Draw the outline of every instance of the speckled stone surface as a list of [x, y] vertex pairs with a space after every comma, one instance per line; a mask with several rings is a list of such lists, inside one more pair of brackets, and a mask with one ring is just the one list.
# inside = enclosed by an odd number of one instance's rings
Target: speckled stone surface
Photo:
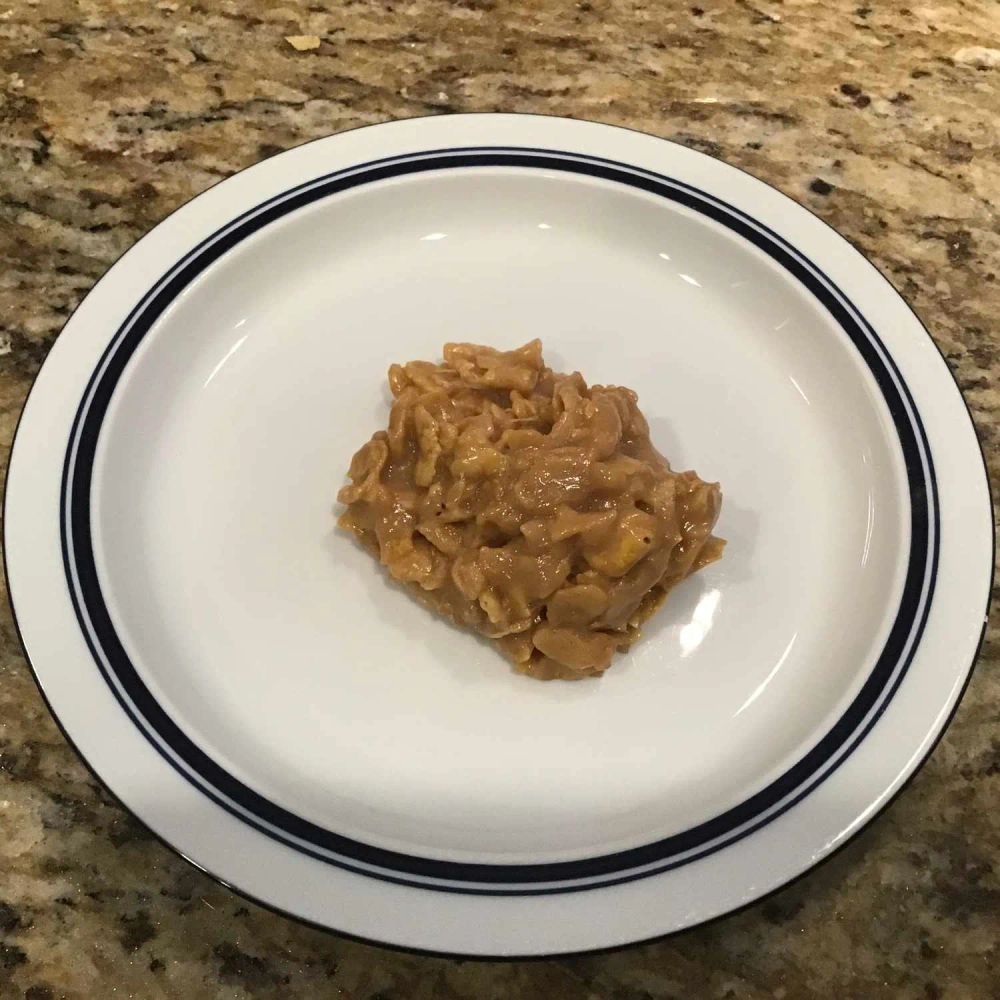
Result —
[[[115, 258], [173, 208], [209, 185], [256, 160], [318, 135], [395, 117], [466, 110], [517, 110], [576, 116], [637, 127], [712, 153], [769, 181], [828, 220], [870, 255], [924, 318], [960, 382], [977, 422], [994, 480], [1000, 475], [1000, 215], [1000, 7], [991, 0], [898, 3], [791, 0], [698, 0], [698, 4], [639, 0], [387, 0], [305, 3], [298, 0], [0, 0], [0, 446], [4, 462], [28, 384], [71, 309]], [[0, 617], [0, 998], [350, 998], [354, 1000], [550, 997], [571, 1000], [678, 998], [1000, 998], [1000, 660], [996, 627], [990, 630], [976, 677], [948, 734], [907, 792], [846, 850], [800, 882], [732, 917], [655, 944], [603, 955], [530, 963], [477, 963], [405, 955], [307, 929], [246, 902], [189, 868], [108, 799], [65, 743], [36, 693], [4, 602]], [[300, 51], [285, 38], [315, 34], [320, 45]]]

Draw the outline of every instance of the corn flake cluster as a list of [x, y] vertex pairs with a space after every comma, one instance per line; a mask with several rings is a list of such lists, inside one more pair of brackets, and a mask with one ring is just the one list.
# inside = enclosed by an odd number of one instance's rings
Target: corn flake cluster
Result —
[[509, 352], [471, 344], [445, 344], [443, 364], [415, 361], [390, 367], [389, 384], [394, 398], [387, 430], [378, 431], [355, 455], [338, 499], [348, 507], [339, 520], [378, 557], [395, 579], [407, 585], [429, 606], [494, 641], [521, 672], [542, 678], [574, 678], [603, 673], [615, 653], [636, 641], [639, 625], [654, 612], [673, 585], [720, 556], [724, 543], [711, 535], [722, 502], [718, 484], [704, 482], [692, 472], [675, 473], [650, 442], [648, 426], [630, 389], [587, 384], [579, 373], [559, 375], [544, 365], [540, 340]]

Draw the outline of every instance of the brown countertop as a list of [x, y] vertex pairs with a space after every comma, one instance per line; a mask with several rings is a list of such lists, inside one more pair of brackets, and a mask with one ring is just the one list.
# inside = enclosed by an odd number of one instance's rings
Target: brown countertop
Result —
[[[266, 3], [262, 0], [0, 0], [0, 444], [4, 466], [18, 413], [31, 379], [73, 306], [118, 255], [173, 208], [219, 179], [281, 149], [337, 130], [396, 117], [469, 110], [531, 111], [594, 119], [643, 129], [711, 153], [772, 183], [833, 224], [873, 259], [924, 319], [957, 376], [977, 423], [994, 479], [1000, 471], [1000, 215], [1000, 10], [989, 0], [868, 4], [838, 0], [699, 0], [698, 4], [639, 0], [412, 0]], [[655, 944], [608, 954], [530, 963], [463, 962], [398, 953], [311, 930], [246, 902], [187, 866], [114, 805], [68, 748], [41, 701], [23, 660], [5, 601], [0, 612], [0, 998], [339, 997], [364, 1000], [555, 997], [571, 1000], [647, 1000], [651, 998], [996, 998], [1000, 972], [1000, 659], [994, 625], [966, 699], [946, 736], [906, 794], [844, 851], [796, 884], [738, 914]], [[316, 35], [319, 47], [298, 52], [289, 35]]]

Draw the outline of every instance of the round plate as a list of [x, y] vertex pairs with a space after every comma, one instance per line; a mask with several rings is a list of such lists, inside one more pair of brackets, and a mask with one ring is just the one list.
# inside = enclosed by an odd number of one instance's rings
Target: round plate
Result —
[[[992, 568], [992, 521], [985, 470], [966, 407], [930, 337], [886, 281], [836, 233], [785, 197], [741, 172], [674, 144], [608, 126], [525, 116], [454, 116], [375, 126], [311, 143], [239, 173], [174, 213], [118, 262], [74, 314], [39, 374], [16, 435], [6, 499], [6, 553], [12, 599], [27, 653], [53, 711], [86, 761], [128, 807], [189, 860], [260, 901], [322, 925], [394, 944], [466, 954], [541, 954], [605, 947], [670, 932], [728, 911], [786, 882], [838, 847], [885, 803], [927, 755], [958, 701], [981, 637]], [[514, 674], [489, 646], [429, 616], [334, 526], [333, 501], [353, 451], [387, 420], [385, 372], [391, 361], [438, 357], [442, 343], [462, 339], [510, 347], [538, 336], [552, 367], [637, 389], [656, 442], [674, 465], [722, 482], [724, 559], [678, 587], [638, 644], [599, 681], [542, 683]]]

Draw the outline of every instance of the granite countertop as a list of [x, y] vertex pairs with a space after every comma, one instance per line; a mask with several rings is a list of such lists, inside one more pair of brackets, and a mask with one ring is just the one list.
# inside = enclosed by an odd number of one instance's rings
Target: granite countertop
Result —
[[[713, 154], [772, 183], [828, 220], [870, 256], [923, 317], [957, 377], [976, 420], [994, 481], [1000, 476], [1000, 215], [1000, 9], [993, 0], [914, 0], [913, 5], [836, 0], [698, 0], [697, 4], [646, 0], [348, 0], [326, 4], [287, 0], [0, 0], [0, 444], [5, 465], [16, 418], [32, 378], [70, 311], [112, 261], [174, 207], [233, 171], [304, 140], [361, 124], [399, 117], [467, 110], [520, 110], [588, 118], [647, 130]], [[996, 626], [990, 629], [975, 679], [947, 735], [907, 792], [850, 846], [803, 880], [739, 914], [655, 944], [608, 954], [530, 963], [462, 962], [393, 952], [308, 929], [247, 902], [188, 867], [111, 801], [65, 743], [34, 689], [5, 602], [0, 613], [0, 998], [321, 997], [445, 1000], [512, 996], [619, 1000], [786, 997], [978, 998], [1000, 996], [1000, 654]], [[316, 36], [319, 45], [299, 51], [287, 36]]]

